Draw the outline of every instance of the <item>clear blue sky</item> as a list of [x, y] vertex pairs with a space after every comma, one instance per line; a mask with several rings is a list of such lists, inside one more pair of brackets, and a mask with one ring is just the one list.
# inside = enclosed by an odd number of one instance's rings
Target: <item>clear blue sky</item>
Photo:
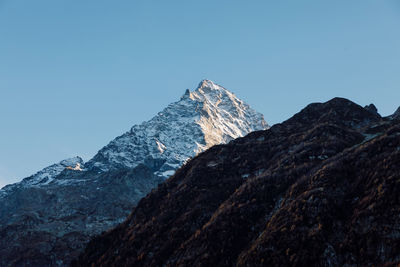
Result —
[[53, 163], [80, 154], [86, 161], [101, 147], [136, 124], [149, 119], [170, 102], [178, 100], [186, 88], [194, 89], [203, 78], [211, 79], [229, 89], [265, 115], [266, 120], [271, 124], [283, 121], [311, 102], [324, 101], [336, 96], [346, 97], [362, 105], [374, 102], [383, 116], [391, 114], [400, 104], [400, 0], [275, 1], [193, 0], [172, 1], [132, 0], [104, 1], [98, 0], [0, 0], [0, 186], [17, 181]]

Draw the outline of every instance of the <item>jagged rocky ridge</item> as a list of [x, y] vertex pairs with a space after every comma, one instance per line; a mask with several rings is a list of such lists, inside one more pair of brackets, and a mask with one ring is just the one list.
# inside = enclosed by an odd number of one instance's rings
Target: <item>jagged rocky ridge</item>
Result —
[[394, 114], [390, 116], [392, 119], [396, 119], [400, 120], [400, 106], [395, 112]]
[[224, 145], [215, 146], [188, 162], [171, 177], [139, 202], [127, 220], [117, 227], [92, 240], [85, 251], [73, 265], [78, 266], [289, 266], [351, 266], [392, 265], [400, 263], [400, 171], [400, 121], [392, 117], [384, 118], [345, 99], [335, 98], [328, 102], [311, 104], [290, 119], [267, 130], [255, 132]]
[[129, 131], [111, 142], [97, 153], [86, 165], [87, 168], [104, 171], [125, 168], [133, 168], [142, 162], [155, 171], [157, 175], [164, 178], [168, 177], [189, 158], [206, 149], [216, 144], [226, 143], [233, 139], [243, 136], [252, 131], [268, 128], [263, 116], [252, 109], [228, 90], [208, 80], [203, 80], [195, 91], [191, 92], [188, 89], [179, 101], [171, 104], [151, 120], [135, 126]]
[[123, 221], [140, 199], [168, 177], [180, 166], [191, 157], [213, 145], [227, 142], [255, 130], [264, 129], [268, 127], [262, 116], [226, 89], [208, 80], [203, 80], [195, 91], [187, 90], [180, 100], [171, 104], [149, 121], [133, 127], [126, 133], [112, 141], [98, 152], [91, 160], [85, 163], [78, 157], [55, 164], [16, 184], [6, 186], [0, 192], [0, 266], [65, 266], [81, 252], [90, 237], [114, 226]]
[[18, 183], [8, 185], [4, 187], [0, 190], [0, 199], [12, 193], [13, 191], [24, 188], [45, 186], [52, 182], [59, 184], [63, 182], [59, 180], [54, 181], [54, 178], [58, 176], [60, 173], [66, 169], [75, 170], [82, 170], [81, 167], [84, 164], [83, 159], [77, 156], [73, 158], [63, 160], [60, 162], [52, 165], [45, 168], [33, 175], [29, 177], [24, 179]]

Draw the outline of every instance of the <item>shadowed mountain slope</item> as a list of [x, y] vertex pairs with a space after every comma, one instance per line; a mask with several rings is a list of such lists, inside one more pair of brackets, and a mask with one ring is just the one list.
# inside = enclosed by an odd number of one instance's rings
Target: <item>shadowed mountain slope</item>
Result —
[[199, 155], [181, 168], [169, 179], [142, 199], [125, 222], [91, 241], [85, 251], [73, 265], [78, 266], [201, 266], [288, 266], [308, 266], [313, 265], [328, 266], [386, 264], [400, 262], [400, 217], [400, 170], [400, 122], [389, 118], [381, 118], [378, 114], [342, 98], [336, 98], [324, 103], [311, 104], [290, 119], [267, 130], [255, 132], [224, 145], [215, 146]]

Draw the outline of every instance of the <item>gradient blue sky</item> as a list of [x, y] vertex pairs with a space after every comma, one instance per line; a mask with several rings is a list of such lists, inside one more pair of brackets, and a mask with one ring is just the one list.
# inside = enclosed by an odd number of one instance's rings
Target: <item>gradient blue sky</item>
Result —
[[101, 147], [136, 124], [149, 119], [169, 103], [178, 99], [186, 88], [194, 89], [202, 78], [211, 79], [230, 90], [263, 114], [270, 124], [284, 121], [310, 102], [325, 101], [336, 96], [346, 97], [362, 105], [374, 102], [383, 116], [391, 114], [400, 104], [400, 0], [272, 1], [208, 1], [181, 1], [123, 0], [113, 1], [91, 0], [0, 0], [0, 186], [17, 181], [55, 162], [78, 154], [87, 160]]

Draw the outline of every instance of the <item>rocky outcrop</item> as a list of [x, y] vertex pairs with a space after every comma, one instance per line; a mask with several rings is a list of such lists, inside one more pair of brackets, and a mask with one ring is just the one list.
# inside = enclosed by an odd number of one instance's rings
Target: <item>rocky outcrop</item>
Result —
[[400, 106], [395, 112], [395, 113], [390, 116], [392, 119], [400, 120]]
[[117, 227], [93, 239], [78, 260], [74, 262], [74, 266], [286, 266], [393, 265], [400, 262], [400, 227], [399, 223], [400, 205], [400, 175], [398, 168], [400, 161], [400, 126], [397, 121], [385, 119], [345, 99], [337, 98], [327, 102], [311, 104], [290, 119], [267, 130], [255, 132], [224, 145], [215, 146], [193, 159], [181, 168], [169, 179], [140, 201], [127, 220]]
[[371, 104], [365, 106], [364, 108], [374, 114], [378, 114], [378, 111], [375, 105], [371, 103]]
[[80, 253], [91, 236], [98, 234], [122, 222], [141, 198], [172, 174], [191, 157], [215, 144], [225, 143], [255, 130], [264, 129], [268, 127], [262, 116], [226, 89], [205, 79], [194, 92], [187, 91], [179, 101], [171, 104], [149, 121], [135, 126], [131, 130], [112, 141], [95, 155], [89, 162], [85, 163], [78, 157], [55, 164], [18, 183], [4, 187], [0, 192], [0, 266], [65, 266]]

